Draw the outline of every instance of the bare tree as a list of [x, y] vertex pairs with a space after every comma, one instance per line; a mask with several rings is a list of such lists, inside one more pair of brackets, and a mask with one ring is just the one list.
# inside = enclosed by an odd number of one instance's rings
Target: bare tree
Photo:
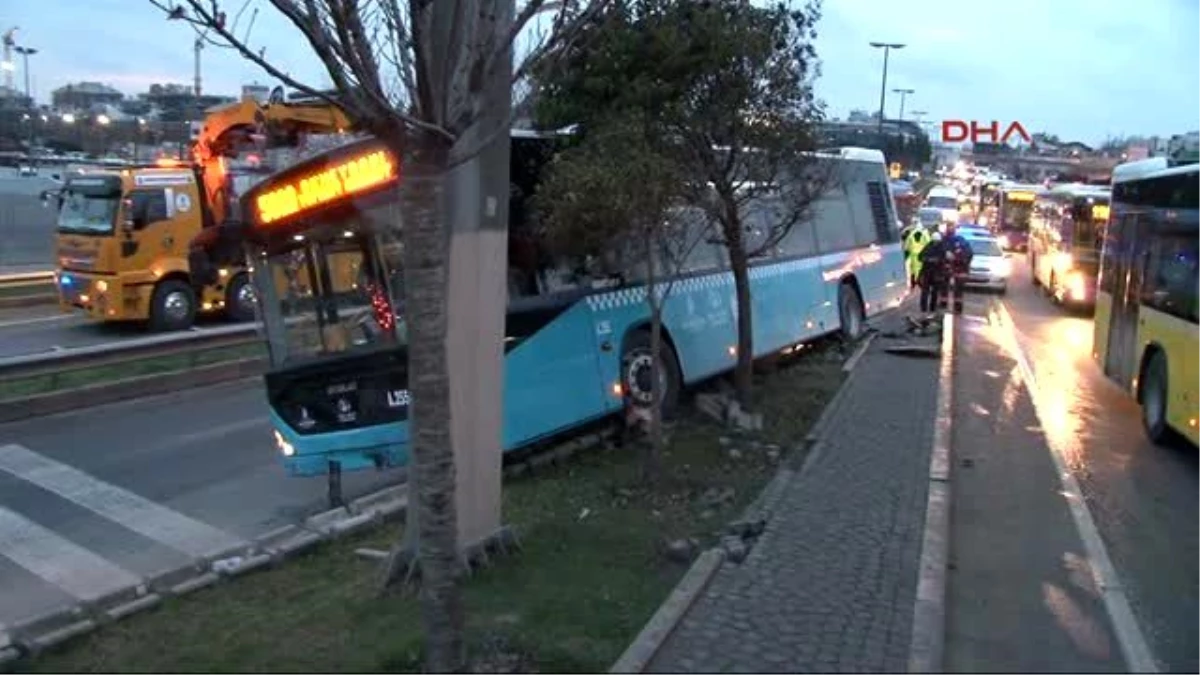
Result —
[[[701, 211], [678, 208], [680, 190], [686, 174], [671, 156], [658, 153], [646, 140], [647, 124], [642, 116], [634, 115], [608, 122], [591, 133], [582, 144], [563, 153], [551, 165], [535, 200], [548, 229], [547, 243], [553, 252], [578, 262], [585, 277], [611, 278], [629, 284], [626, 273], [644, 274], [645, 298], [650, 316], [648, 343], [624, 357], [628, 360], [649, 357], [650, 392], [628, 391], [624, 392], [633, 421], [646, 421], [650, 438], [644, 458], [644, 479], [655, 484], [662, 476], [663, 421], [665, 385], [673, 381], [677, 389], [681, 383], [677, 364], [664, 347], [662, 326], [663, 308], [695, 247], [711, 237], [712, 226]], [[637, 363], [625, 362], [621, 372], [637, 372]], [[674, 371], [674, 379], [667, 378], [668, 371]]]
[[[410, 509], [405, 543], [418, 545], [410, 560], [420, 568], [422, 614], [425, 627], [427, 667], [436, 672], [455, 672], [464, 665], [463, 612], [459, 582], [461, 571], [455, 500], [455, 469], [451, 433], [449, 372], [447, 358], [447, 299], [449, 244], [446, 204], [454, 202], [457, 183], [447, 181], [450, 170], [473, 159], [499, 139], [508, 140], [511, 85], [524, 81], [529, 68], [576, 39], [578, 26], [603, 7], [607, 0], [527, 0], [518, 11], [513, 0], [269, 0], [267, 4], [298, 29], [324, 67], [335, 89], [330, 93], [298, 80], [251, 42], [249, 0], [230, 17], [217, 0], [147, 0], [172, 18], [191, 24], [207, 44], [231, 49], [292, 89], [339, 105], [359, 130], [378, 137], [406, 166], [398, 197], [403, 214], [403, 259], [409, 343], [410, 433]], [[512, 62], [513, 44], [538, 15], [550, 15], [546, 38], [515, 68]], [[389, 581], [403, 572], [389, 564]]]

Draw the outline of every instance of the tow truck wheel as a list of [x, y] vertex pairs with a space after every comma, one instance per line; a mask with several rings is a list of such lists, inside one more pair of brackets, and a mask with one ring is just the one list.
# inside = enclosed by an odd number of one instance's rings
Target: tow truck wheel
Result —
[[177, 279], [169, 279], [158, 284], [155, 288], [151, 301], [149, 324], [151, 329], [156, 332], [183, 330], [189, 328], [193, 323], [196, 311], [196, 294], [189, 284]]
[[242, 272], [233, 277], [226, 290], [225, 308], [228, 319], [234, 322], [246, 322], [254, 319], [256, 298], [255, 289], [246, 273]]

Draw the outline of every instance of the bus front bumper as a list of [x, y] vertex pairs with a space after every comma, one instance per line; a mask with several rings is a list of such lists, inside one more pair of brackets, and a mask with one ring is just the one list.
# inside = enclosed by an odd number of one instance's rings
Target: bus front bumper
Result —
[[315, 476], [328, 474], [334, 462], [344, 472], [405, 466], [409, 460], [407, 423], [403, 422], [382, 424], [321, 434], [301, 435], [293, 430], [272, 410], [270, 414], [275, 446], [289, 475], [299, 477]]

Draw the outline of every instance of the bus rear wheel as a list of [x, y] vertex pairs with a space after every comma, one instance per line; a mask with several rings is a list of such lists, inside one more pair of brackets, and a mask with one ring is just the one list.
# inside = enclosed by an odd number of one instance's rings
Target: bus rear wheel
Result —
[[[652, 376], [653, 352], [651, 348], [650, 330], [638, 330], [627, 337], [621, 363], [621, 385], [634, 406], [641, 408], [648, 408], [652, 402]], [[677, 412], [682, 388], [682, 380], [675, 352], [663, 336], [658, 349], [660, 405], [664, 419], [669, 419]]]
[[1167, 445], [1172, 439], [1171, 429], [1167, 424], [1167, 409], [1169, 376], [1165, 357], [1159, 352], [1155, 352], [1147, 362], [1141, 375], [1139, 396], [1141, 405], [1143, 427], [1149, 440], [1158, 445]]
[[182, 330], [190, 327], [194, 321], [196, 310], [196, 294], [190, 285], [178, 279], [167, 279], [156, 286], [152, 295], [149, 316], [149, 326], [152, 331], [161, 332]]

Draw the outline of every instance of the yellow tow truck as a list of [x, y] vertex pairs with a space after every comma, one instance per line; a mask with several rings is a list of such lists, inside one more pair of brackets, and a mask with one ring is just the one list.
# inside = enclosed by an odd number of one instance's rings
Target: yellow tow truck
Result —
[[281, 88], [275, 88], [267, 104], [250, 97], [209, 111], [194, 145], [192, 163], [160, 161], [159, 165], [84, 172], [68, 176], [60, 191], [42, 194], [44, 202], [57, 198], [56, 279], [60, 308], [68, 313], [82, 312], [96, 321], [144, 321], [155, 332], [190, 328], [198, 313], [222, 312], [233, 322], [253, 319], [255, 294], [239, 250], [218, 260], [196, 258], [189, 244], [204, 231], [234, 216], [238, 195], [225, 161], [252, 147], [297, 146], [304, 135], [346, 133], [351, 124], [341, 109], [325, 101], [284, 102]]

